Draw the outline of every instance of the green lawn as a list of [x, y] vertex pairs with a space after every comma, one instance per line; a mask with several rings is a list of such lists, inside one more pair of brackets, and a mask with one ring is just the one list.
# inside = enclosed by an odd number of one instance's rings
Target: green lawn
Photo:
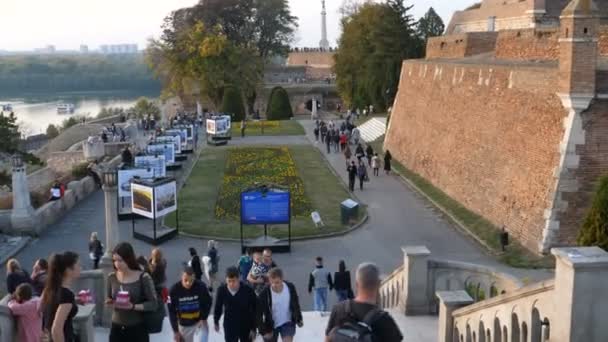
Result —
[[[203, 151], [197, 164], [179, 194], [178, 204], [179, 208], [180, 230], [190, 234], [223, 238], [240, 238], [240, 225], [237, 219], [232, 218], [216, 219], [216, 206], [222, 183], [230, 148], [210, 148]], [[313, 210], [318, 210], [326, 227], [316, 228], [309, 215], [292, 219], [292, 237], [300, 237], [339, 232], [350, 228], [341, 224], [340, 219], [340, 203], [349, 196], [343, 184], [328, 168], [322, 156], [318, 150], [308, 146], [290, 146], [289, 151], [295, 163], [298, 175], [303, 181], [305, 195], [308, 199]], [[244, 226], [245, 238], [253, 238], [263, 234], [263, 226]], [[287, 237], [287, 230], [285, 226], [269, 227], [269, 234], [281, 238]], [[175, 220], [173, 214], [165, 221], [171, 226]], [[359, 212], [361, 220], [366, 212], [364, 206]]]
[[[489, 248], [491, 253], [498, 256], [499, 260], [513, 267], [524, 268], [552, 268], [554, 265], [554, 258], [550, 256], [541, 257], [531, 252], [517, 242], [514, 238], [510, 238], [510, 244], [507, 248], [506, 253], [502, 251], [499, 241], [499, 237], [500, 230], [485, 218], [471, 211], [421, 176], [410, 170], [394, 159], [392, 165], [393, 169], [414, 184], [422, 192], [428, 196], [435, 202], [439, 204], [442, 208], [455, 218], [470, 232], [485, 243]], [[384, 135], [381, 137], [371, 144], [375, 151], [383, 151]]]
[[[279, 136], [302, 135], [306, 134], [303, 127], [295, 120], [284, 120], [280, 121], [247, 121], [246, 136]], [[232, 137], [241, 137], [241, 122], [232, 122]]]

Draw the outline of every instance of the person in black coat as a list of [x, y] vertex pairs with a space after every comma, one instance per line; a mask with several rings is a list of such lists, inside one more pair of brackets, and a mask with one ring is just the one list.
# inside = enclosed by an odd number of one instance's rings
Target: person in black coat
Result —
[[[296, 289], [293, 284], [284, 280], [282, 270], [278, 268], [273, 268], [268, 273], [270, 284], [260, 294], [258, 298], [257, 311], [257, 325], [259, 333], [263, 336], [264, 341], [277, 342], [280, 334], [283, 341], [289, 340], [292, 341], [296, 330], [296, 325], [303, 328], [303, 318]], [[287, 308], [289, 311], [285, 316], [285, 312], [279, 313], [276, 317], [277, 312], [273, 311], [273, 296], [284, 299], [288, 299], [288, 304]], [[288, 321], [275, 322], [276, 320], [284, 316], [288, 317]], [[283, 307], [280, 303], [278, 306], [280, 311]]]
[[351, 161], [351, 163], [348, 167], [347, 169], [349, 178], [349, 191], [354, 192], [355, 183], [358, 173], [358, 169], [355, 163], [355, 161]]
[[24, 283], [31, 284], [31, 280], [29, 274], [21, 268], [19, 262], [15, 259], [10, 259], [7, 263], [6, 267], [7, 271], [7, 276], [6, 281], [7, 287], [7, 291], [9, 294], [13, 294], [18, 286]]
[[239, 269], [233, 266], [226, 270], [226, 283], [219, 286], [217, 290], [214, 311], [214, 327], [216, 332], [219, 332], [219, 322], [222, 315], [224, 315], [224, 321], [223, 325], [225, 338], [225, 342], [248, 342], [254, 340], [256, 333], [256, 323], [255, 319], [256, 315], [256, 295], [252, 288], [239, 280]]
[[334, 275], [334, 287], [336, 294], [338, 298], [338, 302], [340, 302], [353, 298], [354, 296], [352, 289], [350, 271], [346, 270], [345, 261], [341, 260], [339, 263], [339, 270]]
[[200, 258], [197, 253], [196, 249], [191, 247], [189, 251], [191, 258], [189, 265], [193, 270], [195, 275], [195, 279], [201, 281], [203, 272], [202, 271]]

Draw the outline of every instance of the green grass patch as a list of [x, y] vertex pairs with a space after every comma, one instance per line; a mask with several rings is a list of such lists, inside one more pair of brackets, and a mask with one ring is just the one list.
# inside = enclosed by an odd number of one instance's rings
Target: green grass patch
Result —
[[[282, 120], [272, 121], [260, 120], [258, 121], [248, 121], [245, 132], [246, 136], [281, 136], [304, 135], [305, 132], [302, 126], [295, 120]], [[231, 128], [233, 137], [241, 137], [241, 122], [233, 122]]]
[[[292, 218], [292, 237], [301, 237], [340, 232], [350, 228], [340, 223], [340, 203], [350, 196], [343, 184], [331, 171], [319, 151], [309, 146], [292, 146], [284, 148], [270, 147], [248, 148], [211, 148], [203, 150], [197, 163], [181, 191], [178, 200], [179, 209], [180, 231], [190, 234], [223, 238], [240, 238], [240, 225], [238, 216], [235, 212], [239, 206], [238, 197], [232, 196], [252, 182], [276, 181], [281, 179], [301, 182], [304, 191], [294, 194], [292, 189], [292, 201], [295, 206], [292, 211], [297, 215]], [[254, 238], [263, 234], [263, 226], [245, 226], [244, 231], [245, 238]], [[269, 234], [275, 237], [284, 238], [289, 234], [285, 226], [269, 226]], [[310, 211], [318, 210], [325, 224], [323, 228], [316, 228], [310, 217]], [[165, 221], [171, 226], [175, 221], [175, 214], [171, 214]], [[291, 159], [294, 166], [286, 166], [285, 152]], [[365, 207], [361, 207], [359, 212], [360, 220], [365, 214]], [[259, 157], [272, 157], [262, 165]], [[255, 171], [255, 175], [250, 174], [251, 168], [257, 166], [259, 170]], [[218, 206], [226, 213], [218, 212]], [[235, 164], [231, 162], [234, 158], [238, 158]]]
[[[490, 248], [490, 252], [498, 256], [498, 259], [502, 262], [513, 267], [522, 268], [550, 268], [554, 267], [554, 258], [550, 256], [539, 256], [529, 251], [513, 238], [510, 239], [510, 243], [505, 252], [502, 251], [499, 239], [500, 229], [481, 216], [471, 211], [457, 201], [446, 194], [423, 177], [412, 171], [394, 159], [392, 160], [392, 168], [419, 188], [425, 194], [466, 227], [466, 229], [480, 239]], [[375, 151], [383, 151], [384, 136], [371, 143]]]

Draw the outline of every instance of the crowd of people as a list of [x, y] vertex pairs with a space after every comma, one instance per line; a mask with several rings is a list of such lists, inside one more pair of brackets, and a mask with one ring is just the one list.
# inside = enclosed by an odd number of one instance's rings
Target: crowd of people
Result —
[[[112, 309], [109, 342], [149, 341], [150, 334], [161, 332], [163, 319], [168, 315], [176, 342], [208, 341], [211, 331], [219, 332], [222, 328], [226, 342], [253, 341], [258, 334], [265, 341], [293, 341], [297, 328], [303, 327], [304, 323], [298, 292], [294, 283], [287, 280], [284, 271], [274, 262], [271, 250], [248, 251], [222, 273], [223, 282], [216, 284], [219, 271], [219, 253], [216, 241], [209, 241], [207, 255], [200, 257], [195, 248], [189, 248], [189, 260], [183, 263], [179, 281], [169, 285], [166, 273], [168, 264], [159, 248], [153, 249], [149, 258], [138, 256], [130, 243], [121, 242], [111, 251], [113, 270], [108, 276], [104, 304]], [[73, 342], [78, 340], [72, 323], [78, 312], [78, 305], [93, 302], [91, 298], [75, 293], [69, 288], [80, 275], [81, 261], [77, 253], [66, 252], [52, 255], [49, 260], [40, 259], [35, 262], [31, 276], [14, 258], [7, 262], [7, 289], [12, 297], [8, 305], [17, 320], [18, 341], [26, 342], [52, 341], [57, 342]], [[377, 307], [380, 276], [378, 268], [372, 264], [362, 264], [357, 268], [355, 288], [351, 287], [351, 276], [344, 261], [340, 261], [337, 272], [332, 273], [324, 267], [323, 257], [316, 257], [315, 266], [309, 276], [308, 291], [313, 294], [315, 310], [324, 315], [328, 310], [328, 293], [334, 289], [338, 302], [331, 311], [326, 331], [326, 342], [343, 341], [344, 336], [357, 329], [358, 321], [370, 325], [367, 334], [375, 341], [389, 342], [402, 340], [401, 333], [391, 317]], [[103, 246], [94, 233], [89, 242], [90, 257], [96, 268], [103, 253]], [[213, 322], [207, 322], [211, 314]]]

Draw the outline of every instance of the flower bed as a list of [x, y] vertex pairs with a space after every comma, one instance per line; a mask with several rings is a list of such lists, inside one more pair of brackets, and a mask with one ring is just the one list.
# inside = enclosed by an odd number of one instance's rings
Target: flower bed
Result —
[[312, 210], [311, 202], [306, 195], [302, 179], [298, 176], [296, 166], [287, 147], [280, 148], [243, 148], [230, 150], [225, 167], [225, 171], [215, 207], [215, 216], [219, 219], [238, 219], [240, 215], [240, 195], [243, 190], [258, 184], [275, 184], [289, 187], [291, 194], [291, 201], [292, 215], [296, 217], [307, 217]]

